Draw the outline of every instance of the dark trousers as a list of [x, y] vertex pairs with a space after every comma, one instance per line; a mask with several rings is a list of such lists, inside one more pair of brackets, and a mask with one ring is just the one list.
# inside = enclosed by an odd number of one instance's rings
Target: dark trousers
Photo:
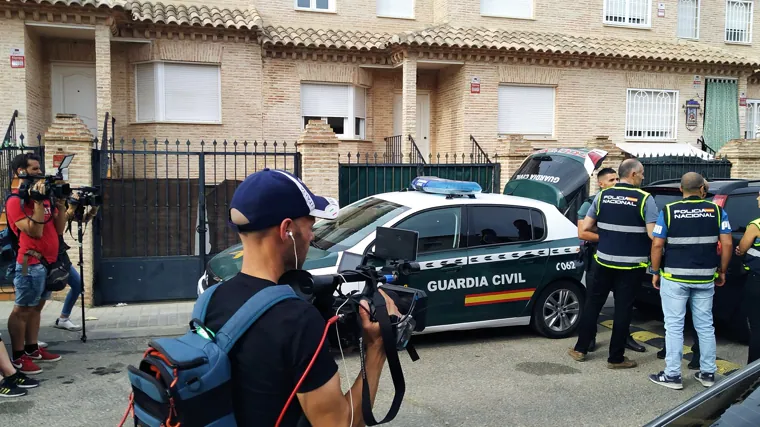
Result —
[[632, 318], [633, 303], [646, 273], [644, 268], [625, 270], [609, 268], [594, 262], [591, 268], [594, 269], [592, 286], [588, 289], [586, 302], [579, 326], [579, 335], [574, 350], [586, 354], [591, 341], [595, 335], [599, 316], [611, 290], [615, 293], [615, 304], [613, 328], [610, 343], [608, 363], [620, 363], [624, 361], [625, 347]]
[[750, 273], [747, 278], [744, 289], [745, 303], [749, 309], [746, 311], [748, 316], [750, 331], [750, 336], [748, 360], [748, 364], [760, 358], [760, 310], [757, 308], [760, 307], [760, 275], [754, 273]]

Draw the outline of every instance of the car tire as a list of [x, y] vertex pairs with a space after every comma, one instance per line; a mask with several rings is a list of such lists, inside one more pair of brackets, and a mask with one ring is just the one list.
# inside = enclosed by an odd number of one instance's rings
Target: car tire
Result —
[[[585, 302], [585, 294], [578, 285], [572, 282], [563, 280], [552, 283], [544, 289], [534, 303], [531, 325], [539, 334], [552, 339], [559, 339], [566, 338], [574, 334], [579, 325]], [[557, 318], [557, 307], [562, 311], [561, 317]]]

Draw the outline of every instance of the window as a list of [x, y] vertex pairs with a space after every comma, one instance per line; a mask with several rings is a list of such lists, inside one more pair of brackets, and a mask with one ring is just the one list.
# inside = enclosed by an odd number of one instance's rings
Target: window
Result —
[[760, 136], [760, 132], [757, 131], [760, 126], [760, 100], [755, 99], [753, 100], [747, 100], [747, 104], [746, 129], [747, 138], [752, 139], [758, 138]]
[[752, 38], [753, 16], [753, 0], [727, 0], [726, 5], [726, 15], [725, 26], [726, 30], [725, 41], [732, 43], [750, 43]]
[[394, 228], [404, 229], [418, 232], [418, 254], [456, 249], [460, 247], [461, 210], [458, 206], [453, 208], [441, 208], [423, 212], [401, 221]]
[[135, 70], [136, 118], [138, 122], [178, 122], [201, 123], [221, 123], [220, 67], [216, 65], [158, 62], [137, 64]]
[[378, 226], [383, 226], [389, 221], [410, 208], [398, 204], [373, 197], [368, 197], [340, 209], [337, 219], [331, 220], [320, 220], [315, 224], [313, 246], [317, 249], [330, 252], [337, 252], [350, 249], [374, 231]]
[[481, 0], [481, 15], [499, 17], [520, 18], [524, 18], [528, 19], [533, 18], [533, 0]]
[[414, 19], [415, 13], [415, 0], [376, 0], [376, 14], [381, 17], [404, 18]]
[[619, 25], [638, 27], [651, 27], [651, 11], [652, 7], [651, 0], [604, 0], [604, 24]]
[[725, 206], [725, 210], [728, 214], [731, 225], [734, 232], [742, 232], [746, 231], [746, 226], [753, 220], [760, 217], [760, 210], [757, 201], [758, 192], [753, 192], [748, 194], [732, 195], [727, 198]]
[[699, 39], [700, 8], [700, 0], [678, 0], [678, 7], [677, 36], [681, 38], [694, 39]]
[[327, 122], [339, 138], [352, 139], [364, 139], [366, 123], [366, 89], [349, 85], [304, 83], [301, 86], [301, 112], [303, 127], [304, 129], [309, 120], [322, 120]]
[[[471, 206], [468, 215], [468, 221], [467, 244], [468, 248], [528, 241], [540, 239], [544, 232], [544, 223], [541, 215], [537, 212], [527, 208], [496, 206]], [[537, 218], [533, 216], [533, 211], [537, 214]]]
[[644, 140], [671, 140], [676, 139], [678, 118], [678, 91], [670, 90], [659, 90], [627, 89], [627, 103], [625, 137], [629, 139]]
[[295, 8], [299, 10], [319, 11], [328, 12], [335, 12], [335, 0], [295, 0]]
[[528, 86], [500, 85], [498, 96], [498, 133], [503, 134], [518, 134], [532, 136], [552, 137], [554, 133], [555, 111], [555, 88], [543, 86]]

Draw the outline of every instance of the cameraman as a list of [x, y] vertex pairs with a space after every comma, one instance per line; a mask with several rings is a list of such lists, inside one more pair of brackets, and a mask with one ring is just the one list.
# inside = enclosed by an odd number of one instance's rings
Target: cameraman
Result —
[[[49, 362], [61, 360], [60, 356], [49, 352], [38, 344], [41, 313], [46, 300], [50, 298], [52, 292], [46, 291], [46, 283], [47, 271], [40, 261], [43, 257], [49, 263], [54, 263], [58, 257], [59, 243], [59, 236], [63, 234], [66, 218], [63, 212], [65, 208], [65, 199], [57, 200], [54, 207], [49, 199], [39, 200], [32, 199], [32, 192], [45, 193], [45, 179], [36, 179], [27, 194], [20, 194], [18, 188], [14, 188], [11, 195], [6, 202], [6, 216], [11, 230], [18, 238], [18, 251], [15, 270], [14, 285], [16, 298], [14, 308], [8, 319], [8, 328], [11, 336], [12, 362], [19, 371], [26, 374], [35, 374], [43, 371], [34, 362]], [[40, 157], [32, 153], [17, 155], [10, 165], [21, 183], [30, 177], [43, 177], [40, 165]]]
[[[206, 326], [216, 331], [251, 297], [268, 286], [277, 286], [280, 277], [289, 270], [302, 268], [313, 237], [312, 227], [316, 218], [335, 219], [339, 209], [334, 200], [316, 196], [296, 177], [284, 171], [265, 169], [247, 177], [234, 193], [230, 206], [229, 223], [239, 234], [243, 247], [242, 272], [220, 285], [207, 306]], [[232, 367], [234, 401], [233, 405], [238, 425], [274, 426], [290, 395], [309, 365], [321, 341], [326, 323], [319, 311], [305, 300], [283, 300], [261, 317], [238, 341], [229, 354]], [[315, 427], [365, 426], [362, 414], [362, 376], [358, 375], [348, 395], [342, 393], [338, 368], [325, 343], [284, 417], [281, 426], [296, 426], [303, 416]], [[386, 357], [378, 324], [370, 321], [365, 310], [360, 310], [366, 349], [366, 372], [370, 393], [369, 400], [373, 403]], [[393, 301], [383, 292], [389, 314], [400, 315]]]

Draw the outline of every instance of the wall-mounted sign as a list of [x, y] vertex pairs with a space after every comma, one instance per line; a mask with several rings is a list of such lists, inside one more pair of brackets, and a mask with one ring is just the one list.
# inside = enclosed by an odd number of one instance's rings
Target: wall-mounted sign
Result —
[[658, 17], [665, 17], [665, 3], [658, 3]]
[[743, 91], [740, 95], [739, 101], [739, 105], [745, 107], [747, 106], [747, 98], [745, 93]]
[[698, 122], [698, 116], [700, 107], [700, 103], [693, 99], [689, 99], [684, 106], [686, 114], [686, 126], [687, 130], [692, 131], [696, 129]]
[[25, 68], [25, 64], [24, 49], [22, 48], [11, 48], [10, 53], [10, 58], [11, 68]]
[[480, 82], [479, 77], [472, 77], [470, 85], [470, 90], [472, 94], [480, 93]]
[[701, 87], [702, 81], [701, 76], [697, 75], [694, 75], [693, 84], [693, 88], [697, 90], [699, 90]]

